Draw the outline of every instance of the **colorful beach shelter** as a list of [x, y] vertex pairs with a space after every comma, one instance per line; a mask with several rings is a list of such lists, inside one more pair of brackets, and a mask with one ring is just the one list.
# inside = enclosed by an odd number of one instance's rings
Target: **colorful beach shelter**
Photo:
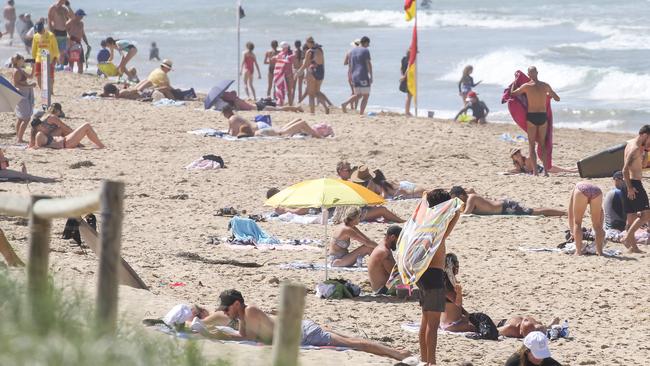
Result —
[[[378, 205], [385, 203], [384, 198], [358, 184], [339, 179], [324, 178], [320, 179], [310, 180], [295, 184], [279, 192], [270, 198], [265, 202], [265, 206], [292, 208], [322, 208], [323, 222], [325, 229], [325, 236], [327, 240], [327, 229], [328, 215], [327, 208], [345, 206], [355, 206]], [[326, 239], [325, 244], [325, 276], [327, 281], [328, 275], [327, 264], [328, 243]]]
[[457, 197], [429, 208], [426, 199], [421, 200], [410, 218], [404, 226], [397, 243], [396, 265], [403, 284], [414, 285], [426, 270], [435, 254], [439, 250], [444, 234], [455, 215], [461, 209], [463, 202]]
[[16, 106], [20, 101], [23, 98], [19, 91], [6, 79], [0, 75], [0, 112], [13, 112]]

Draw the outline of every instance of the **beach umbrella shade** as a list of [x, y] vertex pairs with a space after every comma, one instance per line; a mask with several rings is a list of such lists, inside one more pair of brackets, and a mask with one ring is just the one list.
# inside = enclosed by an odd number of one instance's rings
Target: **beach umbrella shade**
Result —
[[20, 93], [8, 80], [1, 76], [0, 77], [0, 112], [13, 112], [16, 106], [20, 101], [23, 97]]
[[[385, 203], [384, 198], [364, 187], [358, 184], [339, 179], [324, 178], [320, 179], [310, 180], [295, 184], [279, 192], [270, 198], [265, 202], [265, 206], [292, 208], [321, 208], [323, 216], [322, 220], [325, 230], [325, 237], [327, 240], [327, 228], [328, 214], [327, 209], [331, 207], [377, 205]], [[325, 277], [328, 278], [327, 260], [328, 244], [326, 239], [325, 244]]]
[[224, 92], [234, 83], [234, 80], [223, 80], [218, 82], [216, 86], [212, 87], [207, 96], [204, 102], [204, 108], [209, 109], [213, 107], [219, 99]]

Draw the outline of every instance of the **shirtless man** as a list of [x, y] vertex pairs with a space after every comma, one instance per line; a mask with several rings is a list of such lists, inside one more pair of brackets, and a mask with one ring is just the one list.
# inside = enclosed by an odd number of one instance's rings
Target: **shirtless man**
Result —
[[461, 186], [454, 186], [450, 191], [451, 196], [461, 199], [465, 204], [464, 214], [489, 215], [531, 215], [554, 216], [565, 216], [567, 211], [548, 208], [528, 208], [521, 206], [518, 202], [510, 200], [489, 200], [478, 195], [471, 189], [467, 192]]
[[67, 48], [67, 37], [66, 24], [68, 20], [74, 18], [74, 13], [66, 3], [66, 0], [57, 0], [54, 4], [50, 6], [47, 17], [49, 30], [55, 35], [57, 42], [59, 51], [61, 55], [57, 60], [57, 65], [65, 65], [67, 61], [65, 55]]
[[[547, 114], [546, 105], [548, 97], [552, 97], [555, 101], [559, 102], [560, 98], [547, 83], [539, 81], [537, 77], [538, 73], [535, 66], [528, 67], [528, 75], [531, 80], [527, 83], [522, 85], [516, 90], [513, 82], [511, 93], [514, 96], [525, 94], [528, 102], [527, 125], [527, 132], [529, 144], [529, 154], [533, 166], [537, 166], [537, 157], [535, 147], [536, 141], [541, 147], [542, 156], [540, 157], [543, 163], [545, 176], [549, 176], [547, 171], [550, 167], [546, 160], [546, 144], [545, 144], [547, 128]], [[539, 175], [535, 169], [534, 175]]]
[[[278, 41], [274, 39], [271, 43], [271, 49], [265, 53], [264, 64], [269, 65], [268, 76], [267, 74], [268, 80], [267, 97], [271, 97], [272, 95], [271, 93], [273, 84], [275, 63], [275, 58], [280, 52], [278, 49]], [[258, 71], [259, 73], [259, 68]]]
[[7, 4], [4, 8], [3, 12], [3, 16], [5, 20], [5, 27], [6, 31], [10, 36], [10, 45], [12, 45], [16, 20], [16, 11], [14, 5], [14, 0], [7, 0]]
[[222, 113], [224, 117], [228, 119], [229, 128], [227, 133], [233, 136], [238, 136], [243, 127], [245, 130], [250, 132], [248, 137], [252, 137], [257, 127], [256, 125], [248, 121], [242, 117], [234, 113], [231, 106], [227, 105], [222, 108]]
[[[82, 39], [86, 46], [86, 48], [90, 47], [85, 32], [83, 18], [86, 14], [83, 9], [79, 9], [73, 14], [75, 15], [66, 22], [66, 29], [68, 33], [71, 47], [76, 44], [79, 44], [80, 47]], [[79, 58], [77, 62], [78, 72], [80, 75], [83, 71], [83, 66], [86, 61], [84, 58], [84, 50], [82, 47], [81, 49]], [[73, 66], [72, 63], [70, 66], [72, 71]]]
[[538, 331], [545, 333], [554, 325], [560, 324], [560, 319], [556, 318], [547, 326], [530, 316], [515, 316], [509, 319], [503, 319], [496, 325], [500, 335], [513, 338], [523, 338], [531, 332]]
[[342, 160], [343, 161], [338, 162], [336, 167], [336, 171], [339, 178], [346, 181], [350, 180], [353, 169], [350, 163], [346, 161]]
[[398, 225], [393, 225], [388, 228], [384, 238], [383, 245], [378, 245], [374, 248], [367, 261], [369, 280], [370, 280], [371, 288], [378, 294], [386, 294], [388, 289], [385, 285], [389, 278], [395, 263], [392, 253], [392, 251], [396, 250], [397, 241], [402, 229]]
[[[460, 212], [458, 210], [448, 225], [438, 249], [431, 261], [427, 269], [418, 280], [417, 285], [420, 290], [420, 304], [422, 308], [422, 315], [419, 336], [420, 353], [421, 361], [429, 365], [436, 365], [436, 359], [437, 336], [441, 315], [445, 310], [446, 296], [444, 278], [444, 273], [446, 253], [445, 243], [458, 220]], [[453, 198], [448, 192], [441, 189], [436, 189], [427, 193], [426, 198], [430, 208]]]
[[[639, 227], [650, 220], [650, 207], [647, 194], [641, 181], [642, 175], [643, 163], [645, 159], [645, 151], [650, 148], [650, 125], [645, 125], [640, 129], [637, 137], [628, 141], [625, 149], [624, 160], [623, 173], [625, 184], [622, 190], [624, 201], [623, 205], [627, 216], [627, 233], [635, 233]], [[628, 235], [625, 240], [624, 244], [630, 252], [637, 253], [642, 253], [636, 243], [635, 235]]]
[[[246, 305], [242, 295], [239, 291], [233, 289], [224, 291], [220, 295], [220, 304], [217, 310], [221, 311], [231, 319], [239, 321], [239, 331], [235, 334], [227, 333], [217, 330], [211, 333], [205, 328], [200, 320], [194, 320], [191, 328], [206, 337], [215, 339], [240, 341], [244, 340], [260, 342], [268, 345], [272, 344], [274, 329], [274, 321], [260, 309], [254, 305]], [[410, 352], [391, 348], [382, 344], [365, 339], [351, 337], [323, 329], [313, 321], [303, 320], [301, 328], [301, 344], [313, 346], [330, 346], [347, 347], [352, 349], [377, 355], [402, 360], [410, 356]]]

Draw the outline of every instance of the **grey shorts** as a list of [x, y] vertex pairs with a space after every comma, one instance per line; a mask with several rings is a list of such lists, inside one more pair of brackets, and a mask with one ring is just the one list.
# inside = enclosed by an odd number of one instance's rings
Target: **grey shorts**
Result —
[[428, 289], [424, 289], [420, 288], [420, 305], [423, 311], [444, 312], [446, 303], [446, 291], [444, 288]]
[[319, 347], [324, 346], [330, 346], [332, 342], [330, 333], [322, 329], [319, 325], [312, 321], [308, 320], [303, 320], [302, 323], [301, 346], [315, 346]]
[[504, 200], [502, 204], [502, 215], [532, 215], [533, 211], [532, 209], [521, 206], [518, 202], [510, 200]]

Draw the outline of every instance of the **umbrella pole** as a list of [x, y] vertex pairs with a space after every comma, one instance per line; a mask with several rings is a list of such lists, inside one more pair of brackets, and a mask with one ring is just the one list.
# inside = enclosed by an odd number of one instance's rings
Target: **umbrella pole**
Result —
[[324, 224], [325, 232], [325, 246], [324, 244], [325, 250], [325, 279], [327, 282], [328, 278], [328, 246], [329, 244], [327, 238], [328, 237], [327, 232], [328, 216], [328, 212], [326, 208], [325, 207], [321, 207], [322, 213], [322, 219]]

